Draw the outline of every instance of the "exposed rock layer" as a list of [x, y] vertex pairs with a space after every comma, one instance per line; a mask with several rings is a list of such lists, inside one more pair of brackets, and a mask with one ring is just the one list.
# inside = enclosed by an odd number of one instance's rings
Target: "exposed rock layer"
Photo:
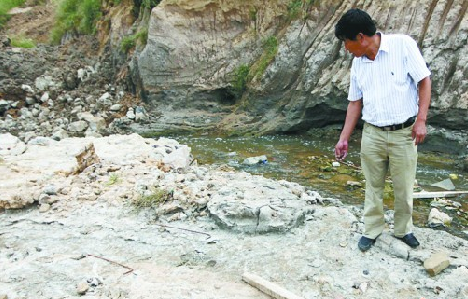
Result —
[[[385, 33], [407, 33], [417, 41], [432, 71], [433, 87], [433, 101], [429, 119], [430, 124], [451, 129], [466, 129], [468, 102], [468, 13], [468, 0], [443, 1], [427, 0], [416, 1], [316, 1], [310, 6], [303, 4], [299, 16], [292, 17], [292, 2], [284, 0], [232, 2], [209, 0], [204, 1], [166, 0], [152, 11], [147, 48], [135, 56], [132, 66], [134, 81], [138, 79], [145, 101], [172, 115], [160, 118], [166, 126], [154, 126], [168, 128], [171, 123], [194, 127], [211, 127], [216, 124], [229, 131], [245, 131], [279, 132], [302, 131], [312, 128], [343, 122], [347, 103], [346, 98], [351, 55], [347, 53], [333, 34], [334, 26], [343, 13], [351, 7], [360, 7], [369, 12], [377, 22], [377, 28]], [[250, 74], [248, 87], [241, 98], [236, 98], [231, 85], [235, 71], [244, 64], [255, 68], [263, 58], [263, 43], [269, 36], [276, 36], [278, 43], [277, 54], [263, 73]], [[190, 118], [179, 112], [191, 110]]]

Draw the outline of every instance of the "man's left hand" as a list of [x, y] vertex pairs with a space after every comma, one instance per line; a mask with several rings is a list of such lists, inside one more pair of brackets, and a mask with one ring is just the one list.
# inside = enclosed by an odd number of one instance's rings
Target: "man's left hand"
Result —
[[416, 145], [421, 144], [424, 140], [427, 134], [427, 130], [425, 121], [419, 120], [417, 119], [413, 127], [412, 132], [412, 137]]

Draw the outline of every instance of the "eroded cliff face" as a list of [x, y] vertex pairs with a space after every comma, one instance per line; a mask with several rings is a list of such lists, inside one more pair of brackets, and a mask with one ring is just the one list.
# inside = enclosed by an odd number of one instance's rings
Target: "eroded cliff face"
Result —
[[[293, 17], [293, 0], [262, 1], [180, 0], [166, 0], [152, 10], [147, 47], [135, 54], [131, 66], [133, 82], [139, 86], [142, 97], [157, 110], [160, 120], [151, 129], [166, 129], [172, 126], [185, 126], [191, 128], [215, 128], [238, 132], [292, 132], [344, 122], [349, 72], [352, 57], [333, 35], [334, 25], [349, 8], [359, 7], [365, 10], [376, 20], [378, 30], [387, 33], [402, 33], [411, 35], [417, 41], [432, 71], [433, 99], [429, 121], [431, 125], [462, 130], [467, 128], [468, 112], [468, 0], [439, 1], [435, 0], [403, 1], [316, 1], [309, 5], [302, 3], [300, 14]], [[246, 88], [241, 94], [233, 88], [236, 73], [242, 65], [250, 67]], [[276, 54], [265, 69], [259, 72], [259, 64], [265, 63], [265, 41], [272, 36], [277, 40]]]

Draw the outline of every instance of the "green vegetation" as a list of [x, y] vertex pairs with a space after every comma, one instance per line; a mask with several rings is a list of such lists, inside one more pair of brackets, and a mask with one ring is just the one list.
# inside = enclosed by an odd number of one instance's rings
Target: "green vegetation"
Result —
[[292, 0], [288, 6], [288, 18], [290, 21], [302, 18], [304, 19], [307, 18], [309, 9], [315, 4], [316, 0]]
[[105, 184], [109, 186], [119, 183], [121, 181], [120, 177], [117, 174], [113, 173], [109, 176], [109, 179], [107, 183]]
[[12, 36], [11, 39], [11, 45], [12, 47], [23, 48], [33, 48], [36, 46], [34, 41], [31, 39], [24, 36]]
[[140, 45], [146, 46], [148, 37], [148, 28], [146, 27], [144, 28], [142, 28], [136, 35], [136, 39]]
[[275, 57], [277, 53], [278, 46], [278, 42], [276, 36], [270, 36], [263, 41], [263, 53], [258, 62], [255, 66], [256, 66], [255, 71], [254, 69], [253, 77], [262, 76], [264, 72], [268, 66]]
[[161, 1], [162, 0], [143, 0], [141, 4], [141, 6], [148, 8], [152, 8], [157, 6]]
[[63, 36], [68, 32], [79, 34], [94, 34], [96, 21], [101, 17], [101, 13], [100, 9], [101, 5], [101, 0], [63, 0], [59, 6], [56, 14], [56, 18], [51, 38], [53, 44], [59, 44]]
[[9, 21], [10, 17], [11, 16], [7, 13], [9, 12], [11, 8], [16, 7], [22, 6], [25, 2], [25, 0], [0, 0], [0, 29], [2, 29], [6, 23], [7, 22]]
[[130, 35], [122, 38], [121, 44], [121, 48], [122, 52], [127, 53], [128, 53], [128, 51], [136, 46], [136, 35]]
[[131, 49], [138, 45], [146, 46], [148, 37], [148, 28], [142, 28], [137, 34], [133, 35], [124, 36], [121, 42], [121, 48], [122, 52], [127, 53]]
[[135, 200], [131, 203], [138, 209], [147, 208], [151, 208], [156, 207], [162, 203], [163, 203], [172, 199], [173, 195], [173, 190], [169, 191], [158, 188], [153, 188], [150, 194], [146, 195], [141, 195]]
[[277, 53], [278, 46], [278, 42], [276, 36], [270, 36], [265, 38], [263, 42], [263, 52], [259, 60], [251, 67], [244, 64], [238, 67], [234, 72], [233, 80], [231, 83], [234, 94], [239, 99], [247, 88], [247, 84], [254, 78], [263, 76], [264, 72], [268, 66], [275, 57]]
[[302, 0], [293, 0], [288, 6], [288, 18], [291, 20], [297, 19], [301, 13], [302, 7]]
[[244, 64], [240, 66], [234, 71], [234, 78], [232, 82], [232, 86], [234, 93], [237, 98], [241, 97], [243, 93], [246, 89], [247, 88], [247, 84], [250, 79], [249, 75], [250, 71], [250, 66]]

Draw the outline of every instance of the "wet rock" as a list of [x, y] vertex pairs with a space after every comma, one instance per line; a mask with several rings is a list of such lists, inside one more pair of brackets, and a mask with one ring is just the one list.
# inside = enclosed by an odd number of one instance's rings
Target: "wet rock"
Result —
[[266, 156], [264, 155], [260, 155], [262, 156], [250, 157], [243, 160], [245, 161], [241, 162], [246, 165], [247, 165], [266, 164], [267, 162], [268, 161]]

